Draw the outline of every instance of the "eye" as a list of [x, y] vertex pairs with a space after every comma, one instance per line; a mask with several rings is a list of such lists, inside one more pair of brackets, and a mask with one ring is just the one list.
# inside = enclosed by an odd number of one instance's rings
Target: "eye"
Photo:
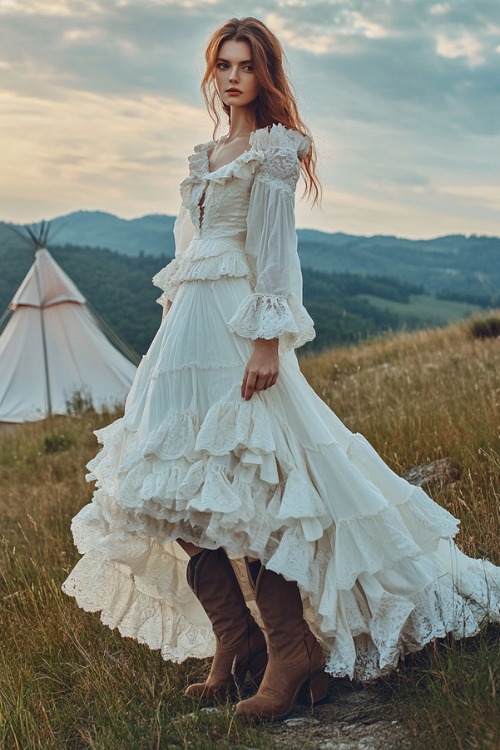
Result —
[[227, 63], [221, 62], [220, 62], [216, 64], [216, 68], [224, 69], [227, 68]]
[[249, 72], [253, 72], [253, 65], [248, 65], [243, 68]]

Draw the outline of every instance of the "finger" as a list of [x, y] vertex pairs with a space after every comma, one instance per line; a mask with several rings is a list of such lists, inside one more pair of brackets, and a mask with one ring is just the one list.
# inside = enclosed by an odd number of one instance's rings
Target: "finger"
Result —
[[244, 397], [246, 385], [248, 375], [248, 371], [246, 368], [245, 371], [241, 387], [241, 396]]
[[249, 373], [247, 378], [245, 387], [244, 392], [244, 396], [245, 400], [249, 400], [253, 394], [255, 389], [255, 385], [257, 378], [256, 374]]
[[259, 376], [255, 388], [260, 391], [267, 390], [272, 384], [270, 375], [266, 375], [264, 376]]
[[271, 378], [269, 377], [267, 377], [262, 385], [262, 390], [267, 390], [272, 384]]

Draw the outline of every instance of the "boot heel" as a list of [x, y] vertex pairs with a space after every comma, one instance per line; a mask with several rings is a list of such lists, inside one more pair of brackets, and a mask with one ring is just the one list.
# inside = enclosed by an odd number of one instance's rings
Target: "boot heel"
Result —
[[328, 674], [322, 671], [313, 676], [302, 688], [299, 694], [298, 699], [299, 702], [310, 706], [325, 701], [327, 697], [329, 681]]

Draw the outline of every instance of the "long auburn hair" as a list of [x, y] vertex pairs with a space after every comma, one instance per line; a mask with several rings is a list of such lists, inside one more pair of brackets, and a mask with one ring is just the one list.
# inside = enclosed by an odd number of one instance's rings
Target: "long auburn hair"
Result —
[[239, 18], [231, 18], [216, 30], [209, 39], [205, 53], [206, 71], [201, 84], [201, 89], [209, 115], [214, 123], [214, 139], [221, 122], [220, 108], [225, 113], [230, 121], [230, 106], [222, 102], [217, 91], [215, 75], [216, 63], [222, 43], [228, 40], [247, 42], [251, 48], [253, 69], [259, 86], [259, 95], [249, 106], [252, 110], [257, 129], [279, 124], [309, 136], [312, 144], [301, 162], [301, 169], [306, 185], [303, 195], [313, 196], [313, 205], [321, 199], [321, 185], [316, 173], [316, 148], [310, 132], [299, 115], [297, 103], [283, 65], [287, 61], [280, 42], [264, 23], [253, 17]]

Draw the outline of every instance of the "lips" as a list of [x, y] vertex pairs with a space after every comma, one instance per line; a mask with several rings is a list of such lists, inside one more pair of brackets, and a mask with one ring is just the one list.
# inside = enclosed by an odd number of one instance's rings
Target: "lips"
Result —
[[226, 93], [243, 93], [239, 90], [234, 88], [229, 88], [231, 89], [226, 90]]

